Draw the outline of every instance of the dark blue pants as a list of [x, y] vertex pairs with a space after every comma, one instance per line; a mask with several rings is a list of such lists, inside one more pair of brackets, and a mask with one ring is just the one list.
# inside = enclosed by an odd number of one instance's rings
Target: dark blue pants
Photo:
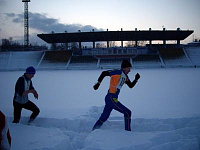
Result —
[[103, 123], [108, 119], [112, 110], [114, 109], [124, 114], [125, 128], [125, 130], [130, 131], [131, 131], [131, 126], [130, 128], [131, 122], [131, 111], [118, 101], [117, 98], [115, 98], [113, 94], [110, 94], [108, 93], [105, 98], [105, 103], [106, 103], [102, 114], [101, 115], [99, 119], [95, 124], [93, 128], [93, 130], [96, 129], [100, 128]]
[[32, 102], [30, 101], [26, 102], [28, 103], [22, 104], [21, 104], [17, 102], [16, 103], [14, 99], [13, 101], [14, 111], [14, 118], [13, 123], [19, 123], [21, 116], [21, 114], [22, 108], [32, 111], [32, 113], [30, 117], [30, 120], [28, 121], [33, 121], [38, 115], [40, 112], [39, 108]]

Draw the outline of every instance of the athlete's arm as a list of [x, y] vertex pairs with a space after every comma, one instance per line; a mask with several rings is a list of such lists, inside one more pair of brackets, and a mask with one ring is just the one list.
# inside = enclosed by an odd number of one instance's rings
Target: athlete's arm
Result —
[[23, 95], [24, 89], [24, 79], [25, 78], [21, 77], [17, 80], [15, 87], [15, 94], [18, 93], [21, 97]]
[[109, 76], [109, 71], [103, 71], [100, 76], [99, 75], [98, 82], [92, 87], [96, 90], [97, 90], [101, 83], [104, 78], [104, 77]]
[[25, 91], [24, 90], [23, 95], [28, 95], [26, 94], [32, 93], [37, 100], [38, 98], [38, 94], [36, 90], [35, 89], [32, 89], [30, 90]]
[[135, 76], [135, 80], [131, 82], [129, 79], [126, 81], [126, 85], [127, 84], [129, 88], [133, 88], [136, 84], [138, 81], [140, 77], [141, 76], [137, 73]]
[[[32, 82], [30, 82], [30, 85], [29, 90], [25, 91], [23, 91], [23, 95], [26, 95], [30, 93], [34, 93], [35, 90], [32, 84]], [[23, 81], [23, 86], [24, 84], [24, 79]], [[24, 85], [23, 88], [24, 90]]]
[[30, 85], [29, 90], [23, 92], [23, 95], [28, 95], [26, 94], [32, 93], [37, 100], [38, 98], [38, 94], [36, 90], [35, 90], [33, 86], [32, 81], [31, 81]]
[[99, 83], [101, 83], [105, 76], [109, 76], [109, 71], [103, 71], [99, 77], [98, 80]]

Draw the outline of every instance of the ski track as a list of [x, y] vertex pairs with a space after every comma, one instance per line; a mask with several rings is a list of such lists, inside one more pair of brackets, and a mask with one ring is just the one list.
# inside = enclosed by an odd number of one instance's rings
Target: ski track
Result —
[[[64, 119], [46, 118], [38, 117], [32, 125], [27, 125], [28, 117], [22, 117], [19, 124], [12, 124], [12, 117], [7, 118], [10, 125], [10, 129], [13, 137], [13, 142], [12, 149], [18, 149], [23, 150], [27, 149], [48, 150], [54, 150], [52, 149], [61, 150], [65, 149], [68, 150], [78, 150], [76, 149], [88, 150], [150, 150], [199, 150], [200, 140], [200, 116], [196, 116], [187, 118], [180, 118], [158, 119], [154, 118], [150, 119], [138, 118], [132, 118], [132, 132], [128, 132], [124, 130], [124, 124], [123, 117], [115, 116], [111, 116], [109, 120], [105, 122], [101, 129], [93, 131], [91, 130], [95, 122], [102, 110], [102, 107], [91, 107], [87, 114], [83, 115], [81, 118], [71, 119]], [[29, 134], [28, 139], [26, 134]]]

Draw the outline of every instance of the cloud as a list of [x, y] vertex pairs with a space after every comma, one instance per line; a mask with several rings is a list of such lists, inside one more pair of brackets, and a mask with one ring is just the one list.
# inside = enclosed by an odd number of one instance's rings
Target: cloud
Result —
[[5, 5], [6, 1], [5, 3], [5, 0], [0, 0], [0, 7], [4, 5]]
[[[51, 18], [47, 17], [47, 15], [45, 14], [35, 13], [29, 12], [29, 26], [30, 30], [33, 29], [36, 31], [36, 32], [29, 34], [29, 39], [31, 44], [32, 43], [44, 44], [45, 42], [41, 40], [41, 39], [37, 37], [37, 34], [44, 33], [51, 33], [53, 30], [55, 33], [59, 33], [67, 31], [68, 33], [73, 32], [78, 32], [78, 30], [81, 30], [83, 32], [89, 32], [93, 30], [93, 29], [96, 31], [104, 30], [102, 29], [98, 29], [95, 27], [91, 25], [72, 24], [65, 24], [59, 23], [59, 19]], [[11, 13], [5, 13], [6, 18], [4, 19], [8, 20], [8, 19], [12, 21], [15, 24], [20, 24], [23, 28], [24, 20], [24, 15], [23, 13], [19, 14]], [[18, 42], [23, 43], [23, 36], [14, 36], [14, 37]]]
[[7, 18], [11, 18], [14, 23], [23, 23], [23, 18], [24, 20], [23, 14], [7, 13], [5, 14]]
[[[29, 12], [29, 27], [35, 29], [36, 29], [42, 32], [49, 33], [53, 31], [56, 33], [68, 31], [66, 32], [76, 32], [79, 30], [81, 30], [83, 32], [87, 32], [92, 31], [93, 28], [95, 31], [104, 30], [102, 29], [98, 29], [95, 27], [91, 25], [72, 24], [65, 24], [59, 23], [59, 20], [54, 18], [48, 18], [45, 14], [35, 13]], [[11, 18], [14, 23], [18, 23], [23, 24], [24, 13], [20, 14], [8, 13], [5, 15], [10, 18]]]
[[6, 16], [12, 18], [16, 17], [17, 15], [14, 13], [5, 13]]

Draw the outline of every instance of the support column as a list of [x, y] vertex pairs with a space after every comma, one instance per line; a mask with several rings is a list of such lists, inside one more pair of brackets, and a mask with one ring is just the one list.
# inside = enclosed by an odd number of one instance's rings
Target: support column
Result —
[[[138, 41], [136, 39], [135, 43], [135, 47], [139, 46], [138, 45]], [[137, 28], [135, 28], [135, 31], [137, 31]]]
[[93, 40], [93, 48], [95, 48], [95, 42]]
[[[65, 50], [68, 50], [69, 49], [69, 45], [68, 42], [65, 42]], [[66, 33], [67, 33], [66, 29], [65, 32]]]
[[[107, 39], [107, 48], [109, 48], [109, 39]], [[107, 28], [107, 34], [109, 35], [108, 30]], [[108, 37], [109, 37], [110, 36], [108, 36]]]
[[[177, 40], [177, 45], [179, 48], [180, 44], [180, 40]], [[177, 31], [180, 31], [180, 28], [177, 28]]]
[[[165, 48], [166, 46], [166, 40], [163, 40], [163, 44]], [[163, 31], [165, 31], [165, 28], [163, 28]]]
[[[81, 51], [81, 42], [79, 40], [79, 48]], [[81, 31], [82, 30], [78, 30], [79, 34]], [[78, 36], [78, 38], [79, 38], [79, 37]]]
[[[121, 41], [121, 47], [123, 47], [123, 41]], [[123, 31], [123, 28], [121, 28], [121, 31]], [[123, 35], [123, 34], [122, 33], [122, 35]]]
[[[149, 40], [149, 44], [151, 48], [152, 46], [152, 40]], [[149, 28], [149, 31], [151, 31], [151, 28]]]
[[[93, 48], [95, 48], [95, 41], [93, 41]], [[94, 32], [94, 29], [92, 29], [92, 32]], [[96, 38], [92, 39], [95, 40], [95, 39]]]
[[79, 48], [81, 51], [81, 42], [79, 42]]
[[109, 41], [107, 41], [107, 48], [109, 48]]
[[138, 41], [135, 41], [135, 47], [138, 47]]
[[65, 50], [68, 50], [69, 49], [69, 45], [66, 41], [65, 46]]

